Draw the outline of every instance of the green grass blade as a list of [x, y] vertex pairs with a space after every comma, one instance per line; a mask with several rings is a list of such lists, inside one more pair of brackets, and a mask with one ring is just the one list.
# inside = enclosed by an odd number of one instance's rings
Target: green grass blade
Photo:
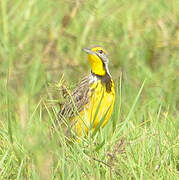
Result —
[[125, 127], [130, 119], [133, 113], [134, 113], [135, 107], [138, 101], [144, 87], [146, 80], [146, 78], [143, 82], [141, 87], [135, 99], [129, 112], [125, 120], [122, 125], [122, 127], [120, 127], [118, 131], [115, 135], [115, 137], [118, 137], [121, 132]]

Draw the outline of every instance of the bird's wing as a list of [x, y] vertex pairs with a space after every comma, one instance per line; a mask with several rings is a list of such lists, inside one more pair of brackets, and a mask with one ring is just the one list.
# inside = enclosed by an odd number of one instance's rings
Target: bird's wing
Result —
[[76, 113], [81, 111], [85, 105], [89, 102], [89, 98], [88, 94], [90, 89], [89, 84], [90, 76], [86, 76], [86, 77], [81, 80], [81, 81], [77, 86], [72, 92], [73, 93], [69, 94], [66, 100], [62, 106], [61, 110], [59, 111], [58, 118], [61, 119], [62, 117], [65, 118], [70, 118], [74, 116], [75, 116]]

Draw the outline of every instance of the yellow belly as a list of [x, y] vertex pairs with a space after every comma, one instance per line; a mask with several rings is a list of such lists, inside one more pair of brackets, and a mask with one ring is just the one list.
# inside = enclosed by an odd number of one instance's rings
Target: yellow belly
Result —
[[88, 133], [89, 130], [94, 130], [99, 124], [103, 127], [107, 122], [109, 119], [112, 113], [115, 100], [115, 93], [114, 84], [112, 85], [111, 92], [106, 92], [106, 87], [103, 85], [102, 85], [100, 81], [96, 81], [98, 82], [93, 83], [91, 87], [91, 89], [88, 95], [90, 99], [88, 104], [86, 104], [81, 112], [79, 112], [79, 115], [71, 119], [74, 123], [73, 130], [80, 136], [85, 133], [85, 134]]

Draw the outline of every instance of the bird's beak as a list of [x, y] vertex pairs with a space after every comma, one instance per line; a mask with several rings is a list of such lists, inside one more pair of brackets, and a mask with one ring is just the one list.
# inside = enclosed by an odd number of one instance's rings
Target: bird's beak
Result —
[[92, 49], [88, 48], [83, 48], [84, 51], [88, 54], [94, 54], [96, 53], [90, 50]]

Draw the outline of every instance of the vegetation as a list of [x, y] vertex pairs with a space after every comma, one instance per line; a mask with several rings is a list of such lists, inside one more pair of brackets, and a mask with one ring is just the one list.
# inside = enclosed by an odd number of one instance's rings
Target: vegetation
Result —
[[[31, 0], [27, 1], [21, 0], [0, 0], [0, 7], [0, 179], [90, 179], [177, 179], [179, 166], [177, 163], [178, 131], [177, 119], [179, 119], [179, 88], [178, 84], [179, 76], [179, 26], [179, 2], [175, 0], [142, 1], [134, 0], [113, 0], [109, 1], [99, 0], [93, 1], [77, 0], [73, 1], [69, 0], [54, 1], [44, 0]], [[77, 143], [67, 143], [62, 130], [50, 138], [50, 130], [54, 117], [54, 111], [58, 111], [59, 93], [58, 89], [62, 76], [72, 89], [77, 81], [89, 72], [89, 66], [85, 55], [81, 48], [96, 44], [104, 46], [109, 53], [111, 73], [115, 81], [117, 93], [115, 109], [110, 122], [94, 136], [90, 136]]]

